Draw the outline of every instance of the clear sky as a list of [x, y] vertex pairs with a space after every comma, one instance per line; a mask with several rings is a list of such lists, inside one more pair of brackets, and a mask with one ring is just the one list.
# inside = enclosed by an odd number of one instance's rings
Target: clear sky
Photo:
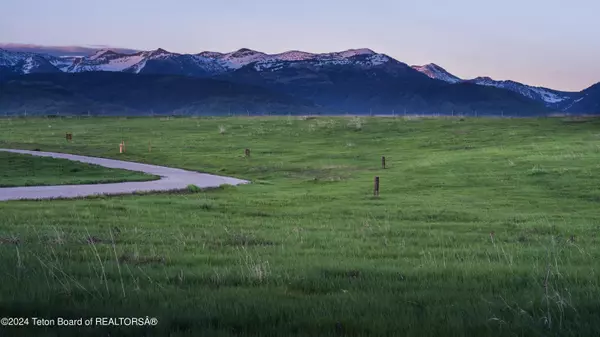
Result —
[[0, 43], [28, 43], [44, 45], [106, 45], [146, 50], [160, 48], [179, 53], [195, 53], [206, 50], [228, 52], [244, 47], [271, 53], [294, 49], [312, 52], [323, 52], [367, 47], [412, 65], [434, 62], [462, 78], [489, 76], [496, 79], [511, 79], [530, 84], [566, 90], [580, 90], [600, 81], [600, 0], [590, 0], [338, 0], [121, 0], [3, 0], [0, 9]]

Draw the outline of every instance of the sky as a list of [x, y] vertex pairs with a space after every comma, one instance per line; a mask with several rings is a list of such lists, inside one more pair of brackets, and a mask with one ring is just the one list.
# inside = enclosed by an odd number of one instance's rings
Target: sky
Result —
[[361, 0], [300, 0], [294, 1], [272, 0], [114, 0], [92, 1], [70, 0], [2, 0], [0, 15], [0, 43], [21, 43], [58, 46], [110, 46], [143, 50], [162, 48], [173, 52], [196, 53], [206, 50], [228, 52], [244, 47], [269, 53], [297, 50], [312, 52], [327, 52], [358, 48], [369, 48], [411, 65], [435, 63], [461, 78], [488, 76], [500, 80], [506, 79], [562, 90], [578, 91], [600, 81], [600, 22], [597, 18], [600, 11], [600, 0]]

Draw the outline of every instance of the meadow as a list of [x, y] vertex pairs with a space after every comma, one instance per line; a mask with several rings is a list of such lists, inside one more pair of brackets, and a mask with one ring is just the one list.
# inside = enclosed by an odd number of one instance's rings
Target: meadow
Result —
[[[12, 201], [0, 203], [0, 317], [157, 317], [158, 325], [142, 327], [3, 327], [9, 336], [295, 336], [600, 336], [600, 270], [597, 262], [600, 255], [600, 119], [586, 118], [345, 118], [341, 117], [215, 118], [156, 118], [30, 118], [0, 119], [0, 147], [72, 153], [150, 163], [248, 179], [252, 184], [210, 190], [49, 201]], [[380, 177], [380, 196], [373, 196], [373, 179]], [[119, 154], [118, 143], [127, 141], [127, 153]], [[73, 132], [73, 142], [64, 141], [64, 132]], [[386, 169], [381, 168], [381, 156], [386, 156]]]
[[160, 178], [155, 176], [125, 170], [105, 168], [100, 166], [60, 159], [44, 157], [35, 157], [30, 155], [18, 154], [0, 151], [0, 187], [36, 186], [51, 185], [85, 184], [108, 183], [112, 183], [130, 181], [141, 181], [154, 180]]

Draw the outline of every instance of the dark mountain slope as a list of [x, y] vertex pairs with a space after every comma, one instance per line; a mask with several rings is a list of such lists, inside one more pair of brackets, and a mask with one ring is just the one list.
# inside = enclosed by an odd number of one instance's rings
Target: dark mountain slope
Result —
[[542, 115], [547, 114], [550, 110], [541, 102], [532, 100], [512, 91], [493, 87], [483, 86], [471, 83], [459, 83], [454, 84], [438, 85], [425, 88], [419, 91], [419, 97], [425, 97], [430, 104], [438, 106], [443, 113], [461, 113], [483, 115], [526, 116]]
[[332, 110], [339, 110], [349, 113], [363, 114], [367, 113], [380, 114], [405, 113], [412, 114], [450, 114], [454, 113], [473, 114], [478, 112], [482, 114], [492, 114], [505, 112], [516, 115], [535, 115], [550, 112], [543, 104], [524, 97], [508, 90], [466, 83], [450, 84], [430, 78], [403, 63], [390, 59], [380, 64], [366, 69], [360, 66], [338, 65], [317, 66], [311, 61], [288, 62], [284, 65], [265, 70], [258, 64], [251, 64], [231, 73], [224, 74], [220, 77], [236, 82], [262, 86], [295, 97], [309, 100]]
[[309, 101], [297, 99], [279, 93], [275, 94], [264, 88], [217, 80], [166, 75], [149, 75], [109, 72], [86, 72], [73, 74], [64, 73], [52, 74], [34, 74], [17, 77], [0, 83], [0, 111], [10, 114], [15, 113], [23, 113], [26, 108], [29, 114], [43, 114], [60, 112], [77, 114], [86, 112], [110, 114], [148, 114], [153, 113], [162, 114], [179, 113], [212, 114], [235, 113], [306, 112], [315, 110], [314, 105]]
[[565, 112], [570, 113], [593, 114], [600, 114], [600, 82], [584, 90], [575, 98], [566, 104], [563, 108]]

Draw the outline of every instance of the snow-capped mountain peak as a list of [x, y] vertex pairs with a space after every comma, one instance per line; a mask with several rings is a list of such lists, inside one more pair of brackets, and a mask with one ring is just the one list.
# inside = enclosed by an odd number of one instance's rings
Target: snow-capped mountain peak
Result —
[[[294, 50], [284, 52], [276, 54], [268, 54], [245, 48], [244, 48], [225, 54], [207, 51], [195, 55], [197, 56], [217, 60], [225, 68], [235, 70], [252, 63], [257, 63], [257, 69], [264, 69], [271, 68], [280, 62], [308, 61], [313, 60], [321, 62], [334, 62], [338, 64], [345, 64], [351, 62], [347, 60], [356, 56], [364, 56], [371, 58], [380, 55], [371, 50], [366, 48], [358, 49], [352, 49], [340, 52], [317, 54]], [[386, 61], [382, 58], [377, 60], [371, 60], [372, 63], [380, 63]]]
[[243, 58], [257, 56], [263, 56], [267, 54], [260, 52], [256, 51], [246, 48], [242, 48], [240, 49], [223, 55], [224, 58], [229, 59]]
[[301, 51], [293, 50], [289, 51], [278, 54], [272, 55], [273, 58], [277, 60], [284, 61], [300, 61], [315, 58], [316, 55], [311, 53]]
[[351, 49], [343, 51], [338, 53], [339, 56], [346, 58], [352, 57], [360, 55], [373, 55], [377, 54], [372, 50], [367, 48], [362, 48], [358, 49]]
[[155, 50], [149, 52], [149, 55], [155, 56], [162, 55], [167, 55], [175, 54], [161, 48], [159, 48]]
[[195, 55], [207, 58], [216, 59], [224, 56], [226, 54], [218, 52], [205, 51]]
[[161, 48], [158, 48], [158, 49], [146, 52], [139, 53], [133, 55], [141, 55], [149, 59], [165, 59], [173, 56], [177, 56], [181, 54], [179, 54], [173, 53]]
[[91, 55], [86, 58], [89, 60], [96, 60], [102, 58], [104, 58], [108, 56], [116, 55], [118, 54], [109, 49], [102, 49], [97, 51]]
[[[120, 54], [108, 49], [104, 49], [98, 51], [91, 55], [83, 58], [67, 59], [57, 59], [51, 62], [63, 71], [70, 72], [103, 71], [122, 71], [141, 61], [143, 56], [139, 53], [130, 55], [126, 54]], [[65, 66], [65, 63], [69, 61], [73, 62], [69, 66]]]
[[412, 66], [412, 68], [430, 77], [431, 78], [441, 80], [450, 83], [456, 83], [462, 81], [460, 78], [450, 73], [443, 68], [434, 63], [430, 63], [422, 66]]
[[549, 105], [557, 104], [572, 98], [572, 93], [558, 91], [542, 87], [531, 86], [510, 80], [495, 80], [489, 77], [486, 76], [482, 77], [478, 77], [474, 79], [465, 81], [467, 82], [474, 83], [479, 85], [490, 86], [509, 90], [520, 94], [526, 97], [543, 102]]
[[248, 64], [266, 59], [268, 55], [264, 53], [255, 51], [247, 48], [242, 48], [230, 53], [225, 54], [219, 58], [222, 61], [230, 68], [236, 69]]
[[486, 76], [480, 76], [470, 81], [476, 82], [481, 85], [495, 85], [498, 81], [495, 80], [490, 77]]
[[433, 63], [421, 66], [412, 66], [412, 68], [430, 77], [431, 78], [441, 80], [450, 83], [466, 82], [484, 86], [490, 86], [504, 89], [512, 91], [534, 100], [540, 101], [548, 105], [553, 105], [569, 99], [572, 97], [571, 93], [562, 92], [541, 87], [529, 86], [518, 82], [507, 80], [501, 81], [495, 80], [487, 76], [478, 77], [470, 80], [463, 80], [447, 71], [443, 68]]
[[3, 49], [0, 49], [0, 74], [8, 69], [7, 73], [18, 74], [24, 74], [44, 72], [60, 72], [60, 70], [53, 64], [49, 61], [50, 56], [27, 52], [15, 52]]
[[16, 64], [25, 57], [25, 54], [20, 52], [12, 52], [4, 49], [0, 49], [0, 66], [13, 66]]
[[294, 50], [278, 54], [268, 55], [254, 64], [255, 71], [274, 71], [286, 67], [308, 66], [317, 68], [331, 66], [348, 66], [359, 67], [364, 69], [381, 65], [392, 59], [383, 54], [378, 54], [369, 49], [354, 49], [345, 51], [317, 54], [310, 53]]

